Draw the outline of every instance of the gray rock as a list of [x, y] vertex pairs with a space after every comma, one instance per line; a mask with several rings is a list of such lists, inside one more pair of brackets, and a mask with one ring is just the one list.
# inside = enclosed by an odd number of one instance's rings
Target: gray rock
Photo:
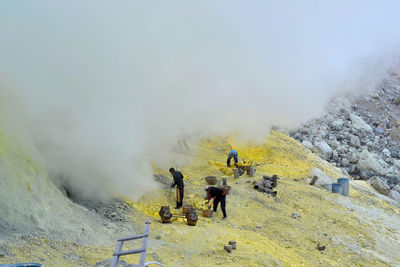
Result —
[[306, 140], [303, 140], [302, 143], [303, 145], [311, 150], [313, 150], [314, 147], [313, 147], [312, 143]]
[[341, 163], [341, 164], [343, 167], [347, 167], [350, 166], [350, 163], [348, 159], [346, 158], [342, 158]]
[[390, 157], [391, 154], [390, 151], [386, 148], [382, 150], [382, 154], [387, 157]]
[[360, 179], [364, 180], [368, 180], [370, 178], [374, 175], [374, 172], [366, 170], [362, 170], [361, 172], [360, 170]]
[[400, 177], [391, 177], [387, 179], [387, 183], [390, 185], [396, 185], [400, 184]]
[[377, 126], [375, 130], [376, 134], [383, 135], [385, 132], [384, 128], [380, 126]]
[[358, 163], [357, 161], [357, 166], [360, 171], [367, 170], [373, 171], [382, 175], [384, 175], [385, 171], [380, 161], [375, 158], [373, 154], [368, 151], [368, 150], [365, 149], [360, 153]]
[[318, 153], [319, 154], [325, 159], [330, 159], [332, 156], [332, 152], [333, 154], [332, 148], [324, 141], [320, 141], [322, 142], [317, 142], [315, 145], [315, 147]]
[[351, 165], [349, 172], [351, 174], [355, 175], [359, 173], [360, 171], [357, 166], [358, 165]]
[[296, 213], [292, 213], [291, 216], [292, 218], [296, 219], [300, 216]]
[[366, 123], [363, 119], [352, 113], [350, 116], [349, 115], [353, 127], [357, 130], [362, 131], [368, 132], [372, 132], [372, 129], [370, 125]]
[[344, 123], [342, 119], [337, 119], [333, 121], [332, 121], [329, 126], [330, 126], [332, 130], [334, 130], [338, 131], [342, 130], [342, 128]]
[[352, 152], [350, 155], [349, 159], [348, 157], [350, 163], [354, 163], [353, 164], [358, 162], [359, 158], [359, 156], [356, 152]]
[[350, 138], [349, 145], [353, 147], [359, 147], [360, 145], [360, 141], [358, 137], [357, 136], [351, 135]]
[[332, 158], [335, 162], [338, 158], [338, 152], [335, 150], [333, 150], [332, 153]]
[[370, 182], [371, 186], [375, 188], [378, 192], [384, 195], [388, 195], [390, 191], [390, 188], [388, 184], [384, 180], [379, 178], [380, 177], [372, 177], [370, 180]]
[[395, 190], [390, 190], [389, 194], [388, 195], [389, 197], [398, 202], [400, 202], [400, 192], [399, 192]]

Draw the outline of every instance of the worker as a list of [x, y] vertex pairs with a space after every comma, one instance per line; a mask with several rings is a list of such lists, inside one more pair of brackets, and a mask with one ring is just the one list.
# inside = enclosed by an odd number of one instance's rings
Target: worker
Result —
[[235, 164], [235, 166], [237, 166], [238, 160], [238, 154], [236, 150], [232, 149], [231, 149], [228, 155], [227, 162], [227, 166], [230, 167], [230, 163], [232, 158], [234, 158]]
[[173, 177], [174, 182], [171, 184], [171, 188], [175, 186], [176, 184], [177, 188], [176, 193], [177, 198], [176, 203], [177, 203], [175, 209], [179, 209], [183, 204], [184, 190], [183, 175], [180, 171], [176, 171], [175, 169], [171, 167], [169, 170], [169, 171]]
[[212, 203], [211, 203], [208, 208], [210, 209], [212, 204], [213, 206], [213, 211], [216, 212], [217, 210], [218, 204], [221, 203], [221, 209], [223, 213], [223, 219], [227, 218], [226, 209], [225, 210], [226, 204], [226, 195], [225, 191], [219, 188], [211, 186], [206, 186], [205, 189], [206, 193], [207, 191], [208, 201], [205, 203], [209, 203], [212, 199]]

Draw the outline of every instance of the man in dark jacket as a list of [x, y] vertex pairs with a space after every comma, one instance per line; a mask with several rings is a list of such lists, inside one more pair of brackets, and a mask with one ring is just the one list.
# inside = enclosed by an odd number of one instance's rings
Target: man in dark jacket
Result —
[[176, 184], [177, 188], [177, 204], [175, 208], [175, 209], [179, 209], [183, 204], [184, 190], [183, 175], [180, 171], [176, 171], [175, 169], [171, 167], [169, 170], [169, 171], [173, 177], [174, 182], [175, 183], [171, 184], [171, 188], [175, 186]]
[[[227, 217], [226, 212], [225, 205], [226, 207], [226, 195], [224, 191], [224, 190], [221, 189], [216, 187], [210, 186], [208, 186], [204, 189], [207, 191], [208, 197], [208, 202], [209, 204], [210, 200], [213, 200], [213, 211], [216, 212], [217, 210], [218, 204], [221, 203], [221, 209], [223, 213], [223, 219], [225, 219]], [[211, 205], [211, 203], [209, 207], [210, 209]]]

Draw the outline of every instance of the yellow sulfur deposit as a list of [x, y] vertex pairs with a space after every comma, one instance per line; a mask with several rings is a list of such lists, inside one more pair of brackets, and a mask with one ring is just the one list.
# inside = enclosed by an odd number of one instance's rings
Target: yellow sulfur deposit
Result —
[[[311, 167], [317, 167], [333, 177], [343, 177], [341, 170], [320, 159], [309, 150], [286, 135], [273, 130], [270, 135], [263, 144], [253, 144], [239, 145], [229, 142], [238, 152], [240, 158], [252, 163], [257, 169], [255, 177], [250, 179], [246, 174], [237, 179], [233, 178], [232, 169], [225, 166], [227, 154], [228, 141], [221, 138], [198, 141], [199, 148], [191, 158], [191, 162], [179, 169], [185, 174], [185, 194], [184, 203], [191, 204], [198, 210], [199, 220], [196, 226], [187, 226], [185, 218], [174, 218], [171, 224], [162, 224], [158, 213], [162, 205], [169, 205], [172, 213], [182, 214], [182, 210], [174, 210], [175, 202], [175, 190], [168, 197], [168, 189], [161, 189], [148, 193], [137, 201], [126, 200], [134, 209], [130, 223], [137, 225], [140, 233], [145, 217], [151, 221], [149, 249], [147, 255], [147, 261], [156, 260], [168, 266], [400, 266], [400, 211], [387, 198], [383, 198], [362, 182], [352, 183], [349, 198], [331, 193], [319, 187], [309, 185], [306, 181]], [[59, 245], [74, 249], [81, 260], [73, 263], [67, 262], [43, 241], [37, 249], [28, 253], [34, 253], [36, 258], [26, 256], [27, 250], [16, 248], [14, 252], [21, 260], [44, 259], [48, 266], [52, 266], [51, 262], [55, 262], [54, 266], [79, 266], [82, 261], [92, 264], [110, 257], [116, 247], [112, 246], [106, 248], [74, 246], [67, 243]], [[211, 218], [201, 217], [201, 210], [206, 208], [204, 197], [205, 176], [214, 175], [221, 181], [224, 176], [232, 188], [231, 192], [227, 197], [227, 219], [223, 220], [220, 208]], [[252, 181], [262, 179], [263, 174], [280, 176], [276, 198], [253, 189]], [[237, 249], [228, 254], [223, 248], [232, 240], [237, 242]], [[138, 256], [121, 258], [131, 263], [138, 263]], [[167, 170], [158, 169], [156, 172], [170, 177]], [[322, 251], [317, 249], [317, 243], [327, 248]]]
[[[351, 198], [329, 193], [322, 188], [311, 186], [302, 179], [308, 177], [311, 167], [317, 167], [333, 177], [343, 177], [341, 170], [320, 159], [296, 141], [278, 131], [273, 131], [264, 144], [250, 144], [239, 146], [231, 143], [239, 153], [240, 158], [250, 161], [257, 167], [256, 176], [252, 179], [245, 175], [235, 180], [232, 175], [232, 168], [226, 168], [227, 142], [219, 138], [199, 141], [199, 148], [192, 162], [181, 169], [186, 176], [184, 202], [195, 206], [201, 219], [195, 227], [187, 226], [184, 219], [179, 219], [170, 224], [162, 224], [157, 213], [162, 205], [169, 205], [173, 214], [175, 194], [168, 198], [168, 192], [160, 190], [129, 204], [152, 221], [151, 232], [161, 236], [162, 246], [150, 249], [149, 256], [153, 255], [168, 266], [342, 266], [386, 266], [390, 264], [400, 264], [399, 259], [391, 254], [385, 255], [384, 249], [374, 252], [377, 246], [389, 245], [381, 240], [387, 238], [396, 239], [395, 245], [399, 248], [399, 227], [386, 229], [376, 226], [377, 221], [363, 213], [373, 201], [373, 209], [382, 216], [396, 216], [400, 219], [398, 208], [394, 207], [386, 201], [378, 199], [366, 190], [351, 188]], [[221, 220], [222, 214], [220, 210], [211, 218], [202, 218], [200, 209], [204, 207], [204, 177], [209, 175], [228, 177], [228, 184], [232, 186], [232, 191], [227, 197], [227, 207], [228, 219]], [[260, 180], [263, 174], [271, 175], [276, 174], [281, 177], [277, 188], [278, 194], [276, 198], [256, 191], [248, 180]], [[231, 240], [236, 240], [238, 248], [230, 255], [222, 249]], [[320, 251], [316, 248], [318, 243], [326, 246], [326, 250]], [[300, 215], [296, 219], [291, 217], [292, 212]]]

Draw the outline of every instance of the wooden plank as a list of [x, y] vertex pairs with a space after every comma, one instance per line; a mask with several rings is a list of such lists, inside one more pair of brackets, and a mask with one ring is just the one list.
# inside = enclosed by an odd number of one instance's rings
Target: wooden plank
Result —
[[121, 251], [122, 250], [123, 242], [119, 241], [118, 240], [116, 247], [116, 249], [113, 255], [113, 257], [114, 255], [113, 260], [111, 264], [111, 267], [117, 267], [119, 260], [119, 255], [118, 255]]
[[[142, 249], [143, 251], [140, 256], [139, 266], [144, 267], [146, 255], [146, 251], [147, 247], [148, 237], [146, 237], [142, 239]], [[149, 231], [150, 223], [146, 217], [146, 220], [144, 234], [149, 234]]]
[[118, 241], [127, 241], [131, 240], [138, 239], [146, 237], [148, 237], [148, 234], [140, 234], [142, 235], [138, 235], [122, 238], [118, 239]]
[[147, 250], [140, 248], [142, 249], [135, 249], [131, 250], [121, 251], [119, 253], [115, 253], [112, 255], [117, 256], [115, 255], [120, 256], [132, 254], [135, 254], [144, 252]]

